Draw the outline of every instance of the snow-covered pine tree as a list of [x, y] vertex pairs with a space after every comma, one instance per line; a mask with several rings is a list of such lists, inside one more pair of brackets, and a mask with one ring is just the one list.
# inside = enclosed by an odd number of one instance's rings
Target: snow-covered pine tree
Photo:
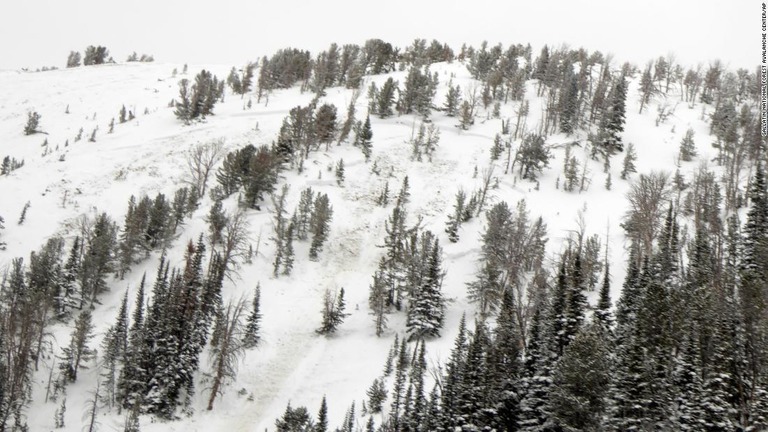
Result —
[[555, 422], [565, 430], [595, 430], [600, 428], [605, 410], [605, 399], [611, 380], [611, 371], [610, 352], [601, 330], [592, 323], [580, 330], [555, 366], [553, 372], [549, 404], [549, 409]]
[[439, 244], [439, 240], [429, 231], [425, 231], [422, 235], [421, 243], [421, 254], [425, 256], [426, 262], [426, 268], [424, 268], [420, 286], [413, 287], [413, 291], [411, 295], [406, 324], [409, 340], [439, 336], [444, 321], [445, 303], [442, 292], [442, 283], [445, 273], [442, 268], [442, 249]]

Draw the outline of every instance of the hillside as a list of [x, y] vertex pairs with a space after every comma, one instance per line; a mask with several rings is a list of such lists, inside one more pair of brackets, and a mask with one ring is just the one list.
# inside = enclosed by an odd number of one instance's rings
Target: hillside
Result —
[[[637, 153], [636, 172], [621, 180], [623, 151], [612, 157], [609, 169], [612, 187], [607, 191], [603, 159], [592, 159], [586, 121], [572, 133], [542, 133], [552, 158], [535, 181], [520, 178], [519, 165], [507, 172], [507, 149], [498, 160], [491, 160], [492, 145], [504, 122], [516, 123], [522, 101], [500, 98], [497, 111], [478, 102], [473, 124], [463, 131], [457, 118], [433, 108], [428, 124], [439, 130], [439, 141], [431, 155], [414, 159], [412, 141], [423, 118], [420, 114], [369, 115], [373, 135], [370, 162], [351, 139], [309, 151], [302, 172], [288, 165], [279, 172], [274, 195], [286, 184], [288, 218], [306, 187], [327, 195], [333, 211], [328, 237], [316, 261], [308, 259], [310, 241], [294, 240], [295, 262], [291, 275], [272, 275], [276, 250], [274, 201], [266, 195], [256, 208], [241, 209], [242, 190], [225, 198], [221, 205], [230, 216], [242, 211], [247, 224], [247, 245], [256, 252], [250, 260], [238, 260], [220, 290], [223, 303], [244, 298], [248, 307], [257, 283], [261, 290], [261, 342], [237, 359], [237, 375], [208, 412], [210, 379], [215, 365], [204, 348], [187, 416], [179, 407], [177, 421], [161, 421], [151, 414], [140, 415], [141, 431], [271, 431], [288, 406], [305, 406], [314, 416], [326, 396], [331, 429], [340, 426], [353, 400], [357, 408], [357, 425], [362, 429], [369, 418], [359, 414], [369, 386], [381, 373], [395, 336], [406, 337], [406, 312], [388, 313], [388, 328], [377, 338], [369, 303], [369, 288], [385, 250], [386, 224], [406, 175], [409, 185], [406, 225], [432, 231], [439, 241], [444, 275], [441, 288], [446, 304], [441, 336], [426, 339], [426, 361], [431, 369], [446, 364], [463, 314], [471, 331], [480, 315], [478, 305], [468, 300], [467, 284], [476, 280], [487, 222], [485, 211], [504, 200], [513, 209], [523, 199], [531, 220], [542, 217], [548, 236], [542, 267], [549, 286], [554, 288], [558, 266], [578, 235], [598, 236], [600, 261], [610, 261], [610, 296], [614, 305], [620, 299], [631, 244], [621, 223], [630, 209], [626, 196], [642, 174], [677, 171], [690, 184], [705, 165], [718, 180], [727, 174], [709, 124], [716, 104], [682, 102], [682, 82], [666, 93], [656, 92], [639, 115], [643, 69], [627, 74], [626, 121], [621, 134], [625, 147], [632, 142]], [[25, 164], [0, 178], [0, 213], [6, 220], [0, 238], [7, 246], [0, 254], [0, 269], [9, 275], [16, 257], [27, 257], [56, 235], [64, 240], [63, 260], [87, 224], [104, 211], [122, 232], [130, 197], [165, 195], [169, 199], [190, 179], [186, 155], [198, 145], [222, 140], [224, 152], [276, 142], [284, 120], [294, 107], [312, 104], [315, 93], [301, 84], [269, 91], [259, 102], [256, 88], [241, 96], [226, 87], [223, 101], [217, 102], [210, 116], [185, 126], [168, 104], [179, 97], [179, 78], [193, 79], [204, 68], [224, 80], [232, 66], [190, 65], [187, 72], [175, 74], [187, 65], [137, 63], [100, 65], [34, 73], [2, 72], [0, 76], [0, 158], [7, 155]], [[139, 282], [146, 273], [148, 303], [155, 303], [149, 294], [162, 251], [155, 247], [121, 278], [106, 277], [108, 290], [99, 296], [93, 310], [94, 336], [89, 346], [100, 351], [66, 388], [65, 430], [83, 430], [97, 381], [102, 379], [102, 344], [127, 292], [131, 315]], [[45, 349], [30, 379], [31, 399], [25, 412], [30, 431], [54, 430], [54, 417], [63, 397], [46, 402], [50, 376], [58, 375], [58, 363], [73, 327], [74, 318], [51, 321], [45, 332]], [[185, 268], [187, 244], [209, 234], [207, 218], [215, 201], [207, 192], [178, 228], [165, 253], [171, 268]], [[428, 65], [438, 82], [431, 104], [441, 108], [451, 85], [482, 92], [483, 81], [472, 78], [466, 59]], [[527, 133], [541, 133], [551, 90], [540, 91], [540, 80], [529, 78], [523, 82], [529, 110], [516, 140], [506, 133], [512, 159]], [[481, 187], [486, 174], [491, 181], [483, 210], [459, 227], [459, 241], [451, 242], [444, 230], [460, 189], [470, 194]], [[344, 288], [348, 316], [333, 335], [318, 336], [324, 292]], [[370, 106], [368, 87], [382, 89], [388, 77], [405, 84], [409, 73], [405, 70], [363, 76], [355, 106], [357, 120], [364, 120]], [[316, 104], [335, 104], [341, 125], [355, 90], [336, 85], [326, 88]], [[677, 221], [681, 228], [679, 261], [684, 267], [700, 215], [680, 211]], [[101, 404], [97, 417], [101, 430], [123, 430], [126, 412]], [[574, 191], [564, 191], [565, 148], [579, 163], [580, 184]], [[688, 129], [693, 130], [697, 154], [691, 161], [679, 161], [679, 147]], [[754, 169], [754, 160], [743, 163], [737, 185], [742, 196]], [[23, 135], [28, 111], [41, 114], [39, 133]], [[110, 123], [124, 106], [136, 116], [108, 132]], [[746, 208], [719, 211], [722, 222], [733, 213], [746, 220]], [[585, 292], [592, 311], [598, 304], [598, 286]], [[392, 201], [383, 206], [376, 202], [386, 184]], [[686, 192], [674, 191], [670, 202], [680, 209]], [[334, 169], [343, 158], [344, 183], [338, 184]], [[600, 67], [593, 68], [589, 82], [600, 79]], [[434, 369], [427, 375], [427, 393], [434, 383]], [[24, 224], [16, 224], [27, 202]], [[381, 425], [384, 414], [375, 414], [374, 421]], [[660, 120], [660, 110], [674, 111]], [[207, 187], [218, 185], [214, 174]], [[95, 142], [88, 140], [96, 127]], [[82, 127], [83, 138], [74, 139]]]

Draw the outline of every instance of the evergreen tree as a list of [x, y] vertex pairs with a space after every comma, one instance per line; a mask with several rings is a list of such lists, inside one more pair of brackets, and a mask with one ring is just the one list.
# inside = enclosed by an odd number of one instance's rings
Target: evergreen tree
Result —
[[651, 64], [649, 63], [647, 67], [644, 71], [641, 78], [640, 83], [640, 106], [639, 113], [642, 114], [643, 109], [650, 101], [651, 96], [655, 93], [655, 87], [651, 73]]
[[371, 413], [375, 414], [382, 412], [383, 404], [387, 397], [387, 392], [384, 380], [379, 380], [377, 377], [373, 382], [367, 391], [366, 394], [368, 398], [368, 408]]
[[623, 167], [620, 175], [621, 179], [626, 180], [630, 173], [636, 173], [637, 171], [635, 164], [637, 157], [633, 143], [629, 143], [627, 149], [625, 156], [623, 160]]
[[566, 345], [571, 343], [580, 330], [584, 321], [586, 310], [588, 306], [587, 300], [583, 292], [584, 288], [584, 278], [581, 255], [581, 252], [576, 252], [572, 268], [570, 274], [570, 282], [568, 287], [564, 334]]
[[319, 334], [326, 335], [333, 334], [349, 314], [345, 313], [345, 307], [344, 290], [342, 287], [337, 296], [333, 295], [329, 290], [326, 290], [323, 301], [322, 320], [321, 327], [315, 331]]
[[179, 81], [179, 99], [174, 104], [176, 108], [174, 113], [178, 119], [184, 122], [184, 124], [189, 124], [192, 118], [192, 109], [190, 99], [189, 81], [186, 78]]
[[[768, 382], [766, 377], [768, 368], [768, 319], [768, 293], [765, 288], [765, 282], [768, 278], [768, 193], [764, 169], [762, 163], [758, 162], [751, 184], [750, 194], [751, 206], [747, 213], [747, 219], [743, 227], [742, 250], [740, 268], [740, 283], [737, 289], [741, 305], [746, 344], [747, 358], [750, 358], [748, 369], [748, 373], [755, 377], [751, 380], [756, 391], [755, 398], [751, 400], [755, 410], [762, 406], [764, 410], [766, 404], [756, 399], [757, 393], [764, 395], [765, 391], [756, 389]], [[754, 412], [752, 421], [757, 425], [766, 424], [767, 414]]]
[[335, 170], [335, 174], [337, 181], [337, 185], [342, 186], [344, 182], [345, 178], [345, 170], [344, 163], [343, 159], [340, 159], [336, 165]]
[[578, 125], [579, 96], [578, 79], [577, 75], [570, 73], [568, 78], [564, 78], [564, 87], [560, 91], [561, 96], [560, 103], [560, 131], [567, 134], [573, 133]]
[[77, 317], [71, 337], [69, 345], [63, 349], [64, 355], [59, 367], [70, 382], [76, 381], [78, 372], [82, 365], [92, 359], [94, 352], [88, 345], [93, 336], [92, 314], [87, 308]]
[[314, 432], [328, 432], [328, 412], [326, 398], [327, 397], [323, 396], [320, 409], [318, 413], [318, 420], [315, 426]]
[[335, 105], [325, 103], [319, 107], [315, 115], [315, 121], [314, 125], [315, 129], [315, 138], [318, 143], [326, 143], [327, 146], [334, 140], [337, 130], [337, 109]]
[[226, 213], [223, 209], [222, 200], [216, 200], [212, 206], [206, 219], [208, 224], [209, 236], [209, 242], [212, 247], [222, 244], [223, 237], [222, 236], [223, 231], [227, 224], [229, 219]]
[[603, 282], [600, 289], [597, 307], [594, 313], [595, 320], [595, 324], [599, 325], [604, 330], [611, 331], [613, 324], [613, 318], [611, 310], [610, 285], [611, 285], [609, 265], [606, 259]]
[[514, 296], [508, 289], [504, 294], [494, 333], [494, 337], [488, 353], [489, 381], [490, 393], [498, 395], [495, 403], [489, 399], [489, 405], [495, 409], [498, 417], [497, 427], [503, 430], [515, 430], [518, 426], [519, 415], [520, 383], [522, 376], [522, 348], [523, 336], [519, 326]]
[[694, 134], [694, 130], [689, 128], [680, 144], [680, 148], [679, 152], [681, 160], [686, 161], [691, 161], [693, 157], [697, 155], [693, 138]]
[[627, 86], [626, 79], [622, 76], [616, 82], [609, 95], [610, 104], [604, 113], [600, 125], [601, 144], [607, 152], [623, 151], [623, 144], [621, 136], [624, 130]]
[[550, 414], [549, 407], [549, 399], [552, 382], [552, 363], [555, 355], [550, 348], [551, 342], [548, 338], [543, 304], [538, 304], [534, 310], [530, 325], [530, 332], [525, 359], [525, 372], [523, 382], [524, 389], [520, 404], [520, 418], [519, 423], [521, 431], [531, 431], [540, 430], [547, 423]]
[[244, 341], [244, 345], [249, 348], [257, 346], [261, 338], [260, 334], [261, 324], [260, 288], [260, 284], [257, 284], [253, 299], [251, 312], [248, 317], [246, 323]]
[[449, 81], [448, 90], [446, 95], [446, 99], [444, 104], [444, 108], [446, 115], [450, 117], [456, 117], [459, 113], [459, 108], [462, 104], [460, 87], [458, 85], [454, 86]]
[[449, 215], [445, 230], [448, 235], [449, 241], [456, 243], [459, 239], [458, 230], [463, 220], [465, 206], [466, 194], [461, 188], [457, 193], [456, 198], [456, 202], [454, 205], [454, 210], [453, 214]]
[[93, 46], [91, 45], [86, 48], [84, 52], [83, 65], [87, 66], [90, 65], [96, 65], [105, 63], [108, 60], [109, 52], [107, 48], [103, 46]]
[[364, 124], [358, 129], [357, 134], [355, 141], [361, 148], [366, 162], [369, 161], [372, 154], [372, 139], [373, 135], [370, 122], [370, 116], [367, 116]]
[[459, 128], [462, 130], [468, 130], [470, 126], [474, 124], [474, 112], [473, 108], [467, 100], [465, 100], [460, 104], [459, 115]]
[[315, 426], [307, 409], [303, 407], [292, 408], [289, 403], [283, 416], [275, 422], [276, 430], [278, 432], [315, 432]]
[[232, 67], [226, 81], [232, 90], [233, 93], [237, 94], [241, 94], [242, 90], [242, 84], [240, 80], [240, 77], [235, 67]]
[[27, 122], [24, 128], [24, 135], [31, 135], [36, 133], [40, 133], [39, 126], [41, 115], [35, 111], [31, 111], [33, 112], [28, 112]]
[[437, 239], [428, 231], [423, 234], [422, 241], [424, 252], [428, 257], [427, 266], [421, 285], [417, 287], [411, 299], [406, 325], [409, 339], [428, 337], [437, 337], [443, 325], [445, 304], [441, 289], [444, 273], [442, 269], [442, 250]]
[[544, 168], [549, 165], [550, 154], [550, 150], [546, 147], [544, 138], [538, 135], [528, 134], [523, 140], [518, 151], [516, 158], [520, 165], [519, 172], [522, 178], [535, 181], [537, 177], [537, 172], [542, 172]]
[[370, 287], [369, 300], [369, 307], [374, 318], [374, 322], [377, 336], [381, 336], [387, 327], [387, 317], [386, 315], [389, 310], [388, 296], [389, 292], [386, 282], [386, 263], [383, 256], [377, 271], [373, 277], [373, 281]]
[[377, 96], [376, 105], [376, 110], [380, 118], [387, 118], [393, 115], [392, 107], [395, 97], [395, 93], [399, 91], [397, 82], [395, 82], [390, 76], [383, 85]]
[[499, 159], [502, 154], [504, 150], [504, 147], [501, 136], [500, 134], [496, 134], [491, 149], [491, 160], [495, 161]]
[[66, 67], [68, 68], [77, 67], [81, 65], [81, 56], [79, 52], [75, 51], [70, 51], [70, 53], [67, 60]]
[[309, 254], [310, 259], [317, 260], [319, 252], [322, 248], [328, 236], [330, 228], [330, 224], [333, 213], [333, 209], [326, 194], [318, 194], [315, 200], [313, 210], [310, 219], [310, 231], [312, 235], [312, 239]]
[[550, 409], [555, 420], [564, 430], [600, 430], [603, 414], [605, 411], [605, 399], [611, 379], [610, 352], [603, 338], [603, 334], [596, 326], [588, 326], [580, 331], [559, 360], [553, 371], [552, 386], [550, 397]]

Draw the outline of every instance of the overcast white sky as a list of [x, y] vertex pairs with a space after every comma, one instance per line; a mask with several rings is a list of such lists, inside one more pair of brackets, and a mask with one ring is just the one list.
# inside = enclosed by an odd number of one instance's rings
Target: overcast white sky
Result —
[[761, 0], [562, 0], [386, 0], [375, 2], [363, 0], [120, 0], [0, 0], [0, 69], [54, 65], [62, 67], [70, 50], [82, 51], [89, 44], [107, 46], [116, 60], [123, 61], [133, 51], [151, 54], [160, 62], [241, 64], [286, 46], [308, 49], [316, 53], [333, 42], [362, 44], [366, 39], [377, 37], [403, 47], [417, 37], [448, 42], [457, 51], [463, 41], [475, 45], [486, 39], [492, 44], [531, 43], [537, 51], [544, 43], [612, 52], [618, 60], [629, 60], [641, 65], [652, 58], [672, 52], [684, 64], [706, 63], [719, 58], [732, 68], [746, 67], [751, 70], [760, 63]]

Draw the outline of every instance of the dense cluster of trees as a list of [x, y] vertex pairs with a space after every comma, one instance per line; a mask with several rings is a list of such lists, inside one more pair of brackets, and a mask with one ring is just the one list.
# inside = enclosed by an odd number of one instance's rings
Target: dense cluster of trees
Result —
[[[648, 430], [760, 430], [768, 426], [768, 338], [767, 294], [764, 281], [768, 271], [768, 192], [763, 167], [758, 164], [749, 194], [752, 205], [742, 226], [734, 215], [725, 223], [703, 217], [694, 219], [694, 236], [686, 243], [682, 233], [680, 209], [670, 205], [651, 222], [662, 226], [649, 251], [637, 241], [631, 241], [627, 275], [615, 309], [610, 300], [610, 262], [594, 263], [594, 243], [581, 232], [570, 240], [550, 279], [541, 262], [546, 233], [540, 221], [531, 225], [523, 205], [514, 214], [503, 202], [490, 209], [478, 279], [470, 285], [470, 294], [483, 310], [471, 333], [462, 320], [453, 350], [430, 393], [425, 384], [424, 334], [415, 334], [415, 347], [396, 341], [382, 373], [367, 390], [367, 414], [385, 413], [378, 427], [370, 417], [365, 430], [393, 431], [398, 430]], [[385, 272], [380, 270], [374, 278], [370, 308], [375, 315], [377, 303], [374, 293], [386, 294]], [[591, 307], [586, 299], [594, 274], [602, 274], [597, 303]], [[718, 204], [700, 200], [702, 207]], [[314, 422], [308, 413], [305, 422]]]
[[126, 62], [153, 62], [155, 58], [151, 55], [145, 54], [141, 54], [141, 56], [139, 56], [135, 51], [127, 57]]
[[175, 114], [177, 118], [187, 124], [196, 119], [203, 119], [207, 116], [213, 115], [213, 106], [224, 97], [224, 81], [220, 81], [216, 76], [205, 70], [203, 70], [196, 75], [194, 83], [190, 86], [189, 80], [183, 78], [179, 83], [179, 99], [173, 103], [176, 107]]
[[103, 46], [93, 46], [91, 45], [86, 48], [82, 57], [80, 53], [72, 50], [68, 56], [66, 67], [69, 68], [81, 66], [81, 59], [84, 66], [104, 64], [108, 62], [112, 62], [112, 58], [109, 55], [109, 50]]
[[407, 226], [407, 211], [406, 207], [410, 193], [407, 176], [405, 177], [391, 214], [385, 223], [386, 235], [384, 241], [385, 254], [381, 257], [378, 269], [374, 275], [369, 294], [369, 306], [373, 317], [377, 335], [381, 336], [387, 327], [387, 314], [391, 313], [393, 308], [398, 311], [405, 310], [407, 318], [406, 326], [409, 339], [439, 336], [444, 323], [445, 301], [442, 292], [442, 284], [445, 274], [442, 262], [442, 249], [438, 239], [431, 231], [422, 229], [420, 220], [412, 227]]

